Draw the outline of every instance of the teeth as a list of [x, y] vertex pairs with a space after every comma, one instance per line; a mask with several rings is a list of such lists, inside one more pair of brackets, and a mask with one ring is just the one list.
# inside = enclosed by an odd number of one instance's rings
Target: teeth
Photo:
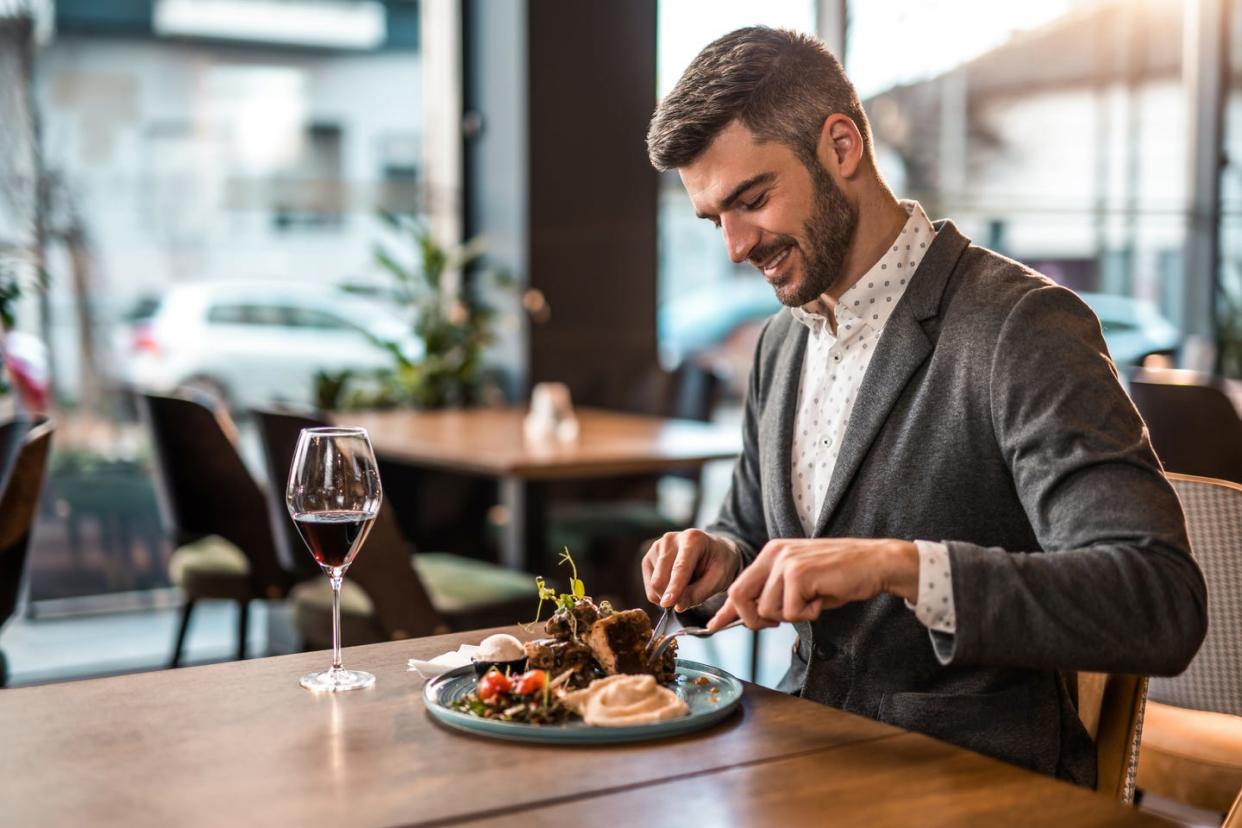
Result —
[[783, 262], [784, 258], [786, 258], [791, 248], [786, 248], [780, 253], [768, 264], [764, 268], [764, 273], [770, 273]]

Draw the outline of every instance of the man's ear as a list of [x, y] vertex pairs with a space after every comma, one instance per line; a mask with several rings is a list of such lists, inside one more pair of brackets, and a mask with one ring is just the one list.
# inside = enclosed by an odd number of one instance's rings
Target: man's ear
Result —
[[860, 168], [864, 153], [863, 139], [857, 126], [851, 118], [841, 113], [833, 113], [827, 117], [822, 125], [816, 155], [827, 170], [835, 170], [841, 178], [848, 179], [854, 176]]

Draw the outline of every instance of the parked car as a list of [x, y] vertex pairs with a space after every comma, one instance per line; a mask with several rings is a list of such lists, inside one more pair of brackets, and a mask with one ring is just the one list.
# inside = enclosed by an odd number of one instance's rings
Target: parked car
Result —
[[389, 307], [332, 287], [292, 283], [223, 281], [174, 286], [160, 298], [145, 300], [129, 315], [116, 351], [122, 356], [121, 376], [134, 388], [166, 393], [180, 387], [196, 387], [220, 397], [237, 408], [281, 402], [305, 406], [313, 402], [314, 375], [320, 371], [371, 372], [393, 365], [393, 354], [381, 343], [394, 342], [411, 359], [422, 354], [422, 345], [413, 334], [411, 326]]
[[[738, 398], [745, 394], [745, 385], [759, 332], [765, 319], [781, 308], [770, 286], [760, 278], [741, 278], [723, 281], [665, 303], [659, 310], [659, 329], [661, 356], [665, 364], [674, 365], [688, 358], [704, 362], [729, 379], [729, 392]], [[1080, 296], [1099, 318], [1103, 334], [1114, 363], [1121, 367], [1140, 364], [1150, 354], [1171, 354], [1180, 347], [1181, 333], [1149, 302], [1119, 295], [1082, 292]]]

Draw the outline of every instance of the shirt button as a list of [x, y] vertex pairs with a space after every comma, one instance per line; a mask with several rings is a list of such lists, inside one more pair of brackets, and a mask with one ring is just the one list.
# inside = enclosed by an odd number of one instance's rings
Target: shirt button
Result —
[[832, 444], [832, 439], [833, 438], [829, 437], [823, 440], [823, 444], [830, 447]]

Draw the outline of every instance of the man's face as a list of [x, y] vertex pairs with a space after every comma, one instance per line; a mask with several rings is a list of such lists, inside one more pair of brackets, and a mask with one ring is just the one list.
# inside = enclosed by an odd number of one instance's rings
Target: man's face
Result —
[[736, 121], [724, 129], [694, 162], [678, 170], [698, 216], [713, 221], [721, 230], [729, 257], [735, 262], [748, 261], [763, 272], [781, 302], [788, 306], [803, 306], [831, 289], [842, 276], [845, 259], [851, 246], [857, 222], [857, 210], [818, 161], [809, 167], [788, 147], [779, 141], [757, 142], [750, 130]]

